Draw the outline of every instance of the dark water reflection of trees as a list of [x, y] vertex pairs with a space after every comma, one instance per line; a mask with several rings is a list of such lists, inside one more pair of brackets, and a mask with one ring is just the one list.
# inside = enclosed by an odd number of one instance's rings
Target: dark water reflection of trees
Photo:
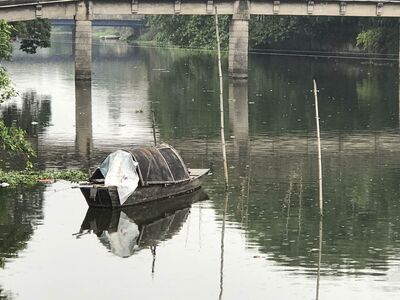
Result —
[[22, 190], [12, 190], [2, 191], [0, 194], [0, 265], [3, 269], [7, 260], [11, 258], [17, 257], [19, 252], [25, 248], [35, 229], [43, 220], [43, 187], [38, 187], [38, 188]]
[[[259, 55], [251, 58], [248, 86], [248, 140], [228, 139], [228, 157], [230, 161], [231, 190], [228, 211], [228, 220], [240, 225], [246, 233], [248, 247], [255, 247], [282, 265], [305, 268], [294, 272], [314, 273], [317, 260], [319, 225], [317, 201], [315, 140], [313, 134], [315, 120], [310, 90], [313, 77], [317, 79], [319, 90], [321, 123], [323, 132], [323, 151], [325, 207], [322, 274], [361, 274], [384, 275], [393, 259], [398, 260], [400, 249], [400, 207], [398, 203], [400, 175], [397, 144], [398, 134], [398, 106], [397, 67], [388, 65], [377, 67], [355, 61], [345, 61], [286, 58]], [[163, 140], [170, 140], [190, 158], [191, 165], [215, 165], [212, 182], [207, 190], [221, 214], [223, 202], [220, 196], [223, 183], [218, 141], [218, 97], [217, 74], [212, 55], [192, 56], [181, 55], [167, 65], [170, 72], [153, 74], [150, 78], [150, 96], [156, 100], [156, 118]], [[234, 133], [236, 124], [229, 119], [228, 111], [237, 99], [231, 99], [229, 85], [232, 80], [225, 78], [225, 105], [229, 133]], [[197, 139], [206, 143], [207, 150], [199, 149], [194, 157], [190, 147], [198, 147]]]

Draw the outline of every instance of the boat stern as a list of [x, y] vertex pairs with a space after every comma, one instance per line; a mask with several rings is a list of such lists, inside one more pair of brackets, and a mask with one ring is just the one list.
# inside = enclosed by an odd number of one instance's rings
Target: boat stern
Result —
[[80, 189], [85, 198], [86, 201], [89, 207], [96, 207], [109, 208], [121, 205], [119, 200], [118, 193], [115, 187], [107, 187], [100, 185], [92, 185], [84, 185], [80, 186]]

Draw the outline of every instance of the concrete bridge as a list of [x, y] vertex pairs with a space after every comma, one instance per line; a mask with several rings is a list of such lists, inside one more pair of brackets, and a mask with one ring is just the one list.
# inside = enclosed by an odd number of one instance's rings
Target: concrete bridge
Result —
[[218, 6], [218, 14], [232, 16], [229, 28], [229, 73], [232, 78], [246, 78], [248, 73], [248, 35], [250, 15], [335, 16], [400, 17], [400, 0], [324, 0], [320, 1], [304, 0], [216, 0], [102, 0], [0, 0], [0, 18], [9, 21], [16, 21], [29, 20], [37, 18], [58, 19], [69, 19], [75, 21], [75, 71], [76, 79], [91, 79], [91, 38], [92, 22], [96, 20], [133, 20], [139, 15], [214, 15], [214, 6]]
[[[119, 27], [129, 27], [133, 28], [140, 29], [144, 27], [144, 21], [142, 17], [141, 19], [136, 20], [132, 19], [128, 20], [121, 19], [123, 20], [92, 20], [92, 27], [97, 27], [95, 26], [102, 27], [106, 26]], [[52, 26], [75, 26], [75, 21], [71, 19], [53, 19], [49, 21]]]

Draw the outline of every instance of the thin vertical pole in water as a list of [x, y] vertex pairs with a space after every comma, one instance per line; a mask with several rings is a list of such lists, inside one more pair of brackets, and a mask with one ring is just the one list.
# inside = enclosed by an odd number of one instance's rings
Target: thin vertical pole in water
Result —
[[151, 272], [152, 274], [152, 278], [154, 278], [155, 269], [156, 255], [156, 245], [152, 246], [150, 246], [150, 248], [152, 255], [153, 258], [152, 263], [152, 268]]
[[313, 80], [314, 89], [315, 107], [316, 120], [317, 134], [318, 157], [318, 162], [319, 182], [319, 202], [320, 214], [322, 217], [323, 213], [323, 203], [322, 182], [322, 168], [321, 147], [320, 136], [319, 115], [318, 103], [317, 90], [317, 85], [315, 80]]
[[155, 113], [153, 107], [151, 107], [152, 121], [152, 126], [153, 136], [154, 142], [154, 146], [157, 146], [156, 134], [155, 127]]
[[219, 76], [220, 94], [220, 117], [221, 141], [222, 145], [223, 161], [224, 167], [225, 183], [225, 187], [227, 190], [229, 181], [228, 178], [228, 171], [226, 153], [226, 147], [224, 131], [224, 116], [223, 93], [223, 81], [222, 72], [221, 61], [220, 40], [218, 23], [218, 19], [217, 6], [215, 6], [215, 19], [216, 35], [217, 41], [218, 63]]
[[399, 53], [398, 64], [398, 87], [399, 107], [398, 106], [399, 111], [398, 115], [399, 127], [400, 129], [400, 18], [399, 21], [399, 27], [398, 48]]

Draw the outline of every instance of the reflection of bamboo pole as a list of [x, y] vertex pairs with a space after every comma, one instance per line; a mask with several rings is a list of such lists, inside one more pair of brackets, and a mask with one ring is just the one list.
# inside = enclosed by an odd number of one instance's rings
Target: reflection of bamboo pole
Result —
[[300, 168], [299, 185], [299, 203], [298, 220], [298, 239], [300, 240], [301, 231], [301, 227], [302, 209], [302, 201], [303, 187], [302, 172], [302, 168], [303, 164], [301, 162]]
[[152, 269], [151, 274], [152, 272], [152, 278], [154, 278], [155, 269], [156, 253], [156, 245], [152, 246], [150, 246], [150, 248], [152, 255]]
[[316, 300], [320, 299], [319, 298], [320, 277], [320, 273], [322, 254], [322, 243], [323, 225], [323, 217], [321, 216], [319, 224], [319, 242], [318, 261], [317, 277], [316, 296]]
[[314, 88], [315, 108], [316, 119], [317, 135], [318, 155], [318, 161], [319, 181], [319, 202], [320, 214], [322, 217], [323, 213], [323, 206], [322, 185], [322, 168], [321, 147], [320, 136], [319, 115], [318, 104], [317, 89], [317, 85], [315, 80], [313, 80]]
[[288, 239], [288, 228], [290, 215], [291, 197], [292, 192], [293, 188], [293, 184], [292, 179], [293, 181], [293, 175], [290, 175], [289, 180], [289, 189], [286, 196], [284, 200], [284, 204], [287, 205], [287, 209], [286, 224], [286, 239]]
[[220, 266], [220, 287], [219, 300], [221, 300], [223, 295], [223, 282], [224, 258], [224, 243], [225, 227], [227, 210], [228, 198], [228, 193], [226, 190], [225, 193], [224, 207], [223, 216], [223, 221], [221, 231], [221, 243], [220, 248], [221, 246]]
[[223, 84], [222, 71], [221, 62], [220, 39], [219, 34], [218, 19], [217, 6], [215, 6], [215, 19], [216, 35], [217, 41], [218, 63], [219, 76], [220, 94], [220, 118], [221, 140], [222, 146], [223, 160], [224, 166], [225, 182], [225, 186], [227, 189], [229, 180], [228, 179], [228, 171], [226, 153], [226, 148], [224, 132], [224, 116], [223, 93]]

